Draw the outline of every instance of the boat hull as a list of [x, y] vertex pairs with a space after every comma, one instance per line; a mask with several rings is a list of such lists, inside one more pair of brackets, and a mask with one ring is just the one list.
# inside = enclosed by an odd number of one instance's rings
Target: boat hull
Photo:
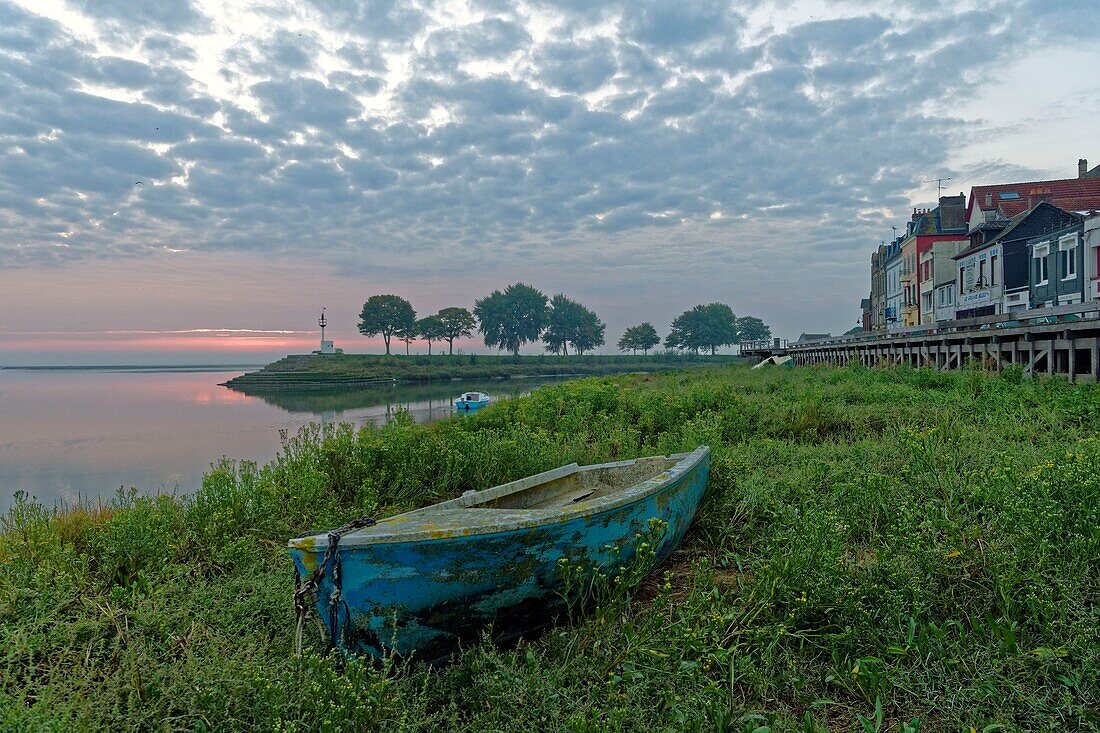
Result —
[[[316, 609], [327, 628], [338, 629], [335, 645], [343, 651], [380, 657], [390, 652], [431, 660], [447, 656], [491, 626], [493, 639], [503, 642], [534, 633], [554, 621], [564, 607], [560, 560], [573, 562], [614, 575], [633, 552], [632, 539], [649, 531], [651, 520], [662, 520], [666, 525], [655, 541], [655, 563], [665, 559], [681, 541], [694, 518], [705, 490], [709, 472], [709, 453], [672, 482], [636, 500], [607, 510], [523, 529], [447, 538], [340, 547], [336, 554], [342, 580], [341, 601], [334, 610], [329, 601], [333, 593], [332, 572], [326, 572], [316, 597]], [[323, 550], [291, 549], [293, 559], [302, 577], [322, 560]]]

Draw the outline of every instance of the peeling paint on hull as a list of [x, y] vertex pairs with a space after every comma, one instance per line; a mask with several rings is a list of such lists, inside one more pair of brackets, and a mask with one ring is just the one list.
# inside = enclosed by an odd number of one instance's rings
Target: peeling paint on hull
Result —
[[[336, 554], [342, 580], [342, 598], [337, 609], [338, 649], [378, 657], [390, 651], [423, 659], [444, 657], [491, 626], [493, 639], [505, 641], [528, 635], [553, 622], [562, 608], [559, 559], [580, 560], [614, 574], [622, 560], [612, 548], [625, 545], [637, 533], [646, 532], [651, 519], [661, 519], [669, 526], [655, 549], [658, 562], [667, 557], [681, 540], [693, 520], [704, 493], [709, 472], [708, 451], [693, 466], [653, 491], [610, 509], [520, 529], [433, 539], [341, 546]], [[294, 561], [303, 576], [321, 561], [326, 547], [300, 543], [290, 549]], [[316, 610], [331, 629], [332, 571], [328, 568], [317, 596]]]

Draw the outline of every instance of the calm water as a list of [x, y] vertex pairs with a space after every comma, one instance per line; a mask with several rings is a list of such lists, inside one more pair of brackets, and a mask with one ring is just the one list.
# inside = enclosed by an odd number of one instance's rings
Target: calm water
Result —
[[432, 385], [253, 395], [233, 391], [217, 385], [245, 371], [144, 370], [138, 371], [67, 370], [29, 371], [0, 369], [0, 511], [7, 508], [15, 491], [24, 491], [49, 505], [82, 497], [110, 497], [123, 485], [147, 492], [194, 492], [211, 463], [223, 456], [264, 462], [273, 458], [279, 445], [279, 430], [294, 431], [311, 422], [384, 423], [398, 408], [406, 408], [414, 421], [428, 422], [453, 416], [452, 400], [463, 391], [479, 389], [496, 396], [516, 395], [553, 380], [513, 380], [505, 382], [455, 382]]

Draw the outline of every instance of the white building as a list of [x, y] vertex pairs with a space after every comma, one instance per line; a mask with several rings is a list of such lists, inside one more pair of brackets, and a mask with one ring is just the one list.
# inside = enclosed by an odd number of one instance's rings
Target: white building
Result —
[[[919, 270], [920, 274], [920, 302], [921, 324], [932, 324], [939, 321], [950, 320], [954, 317], [954, 292], [950, 292], [950, 302], [945, 302], [948, 296], [935, 293], [947, 282], [955, 283], [956, 278], [954, 256], [967, 247], [970, 240], [962, 240], [932, 242], [928, 250], [920, 254]], [[950, 304], [951, 315], [946, 318], [941, 317], [941, 312], [945, 310]]]
[[935, 303], [934, 310], [935, 322], [942, 322], [954, 320], [956, 311], [955, 305], [956, 299], [956, 278], [952, 278], [946, 282], [936, 285], [933, 292], [933, 298]]
[[[1002, 313], [1003, 295], [1002, 249], [997, 243], [954, 260], [956, 280], [956, 309], [961, 318]], [[1025, 287], [1022, 301], [1023, 309], [1027, 309], [1027, 292]]]

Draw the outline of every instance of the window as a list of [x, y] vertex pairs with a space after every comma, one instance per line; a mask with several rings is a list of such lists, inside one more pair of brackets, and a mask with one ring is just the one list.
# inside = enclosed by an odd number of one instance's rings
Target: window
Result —
[[986, 278], [986, 262], [984, 259], [979, 261], [979, 270], [977, 286], [979, 288], [985, 287], [989, 284]]
[[1063, 279], [1073, 279], [1076, 275], [1075, 259], [1073, 250], [1059, 250], [1059, 257], [1060, 260], [1059, 267]]
[[1076, 269], [1077, 234], [1072, 234], [1059, 239], [1059, 267], [1061, 274], [1063, 280], [1070, 280], [1075, 278], [1077, 274]]
[[1048, 270], [1047, 257], [1035, 257], [1035, 280], [1037, 285], [1045, 285], [1048, 281]]
[[964, 276], [965, 268], [960, 266], [959, 271], [958, 286], [959, 290], [959, 294], [963, 294], [964, 282]]
[[992, 255], [990, 261], [990, 287], [997, 285], [997, 265], [998, 255]]

